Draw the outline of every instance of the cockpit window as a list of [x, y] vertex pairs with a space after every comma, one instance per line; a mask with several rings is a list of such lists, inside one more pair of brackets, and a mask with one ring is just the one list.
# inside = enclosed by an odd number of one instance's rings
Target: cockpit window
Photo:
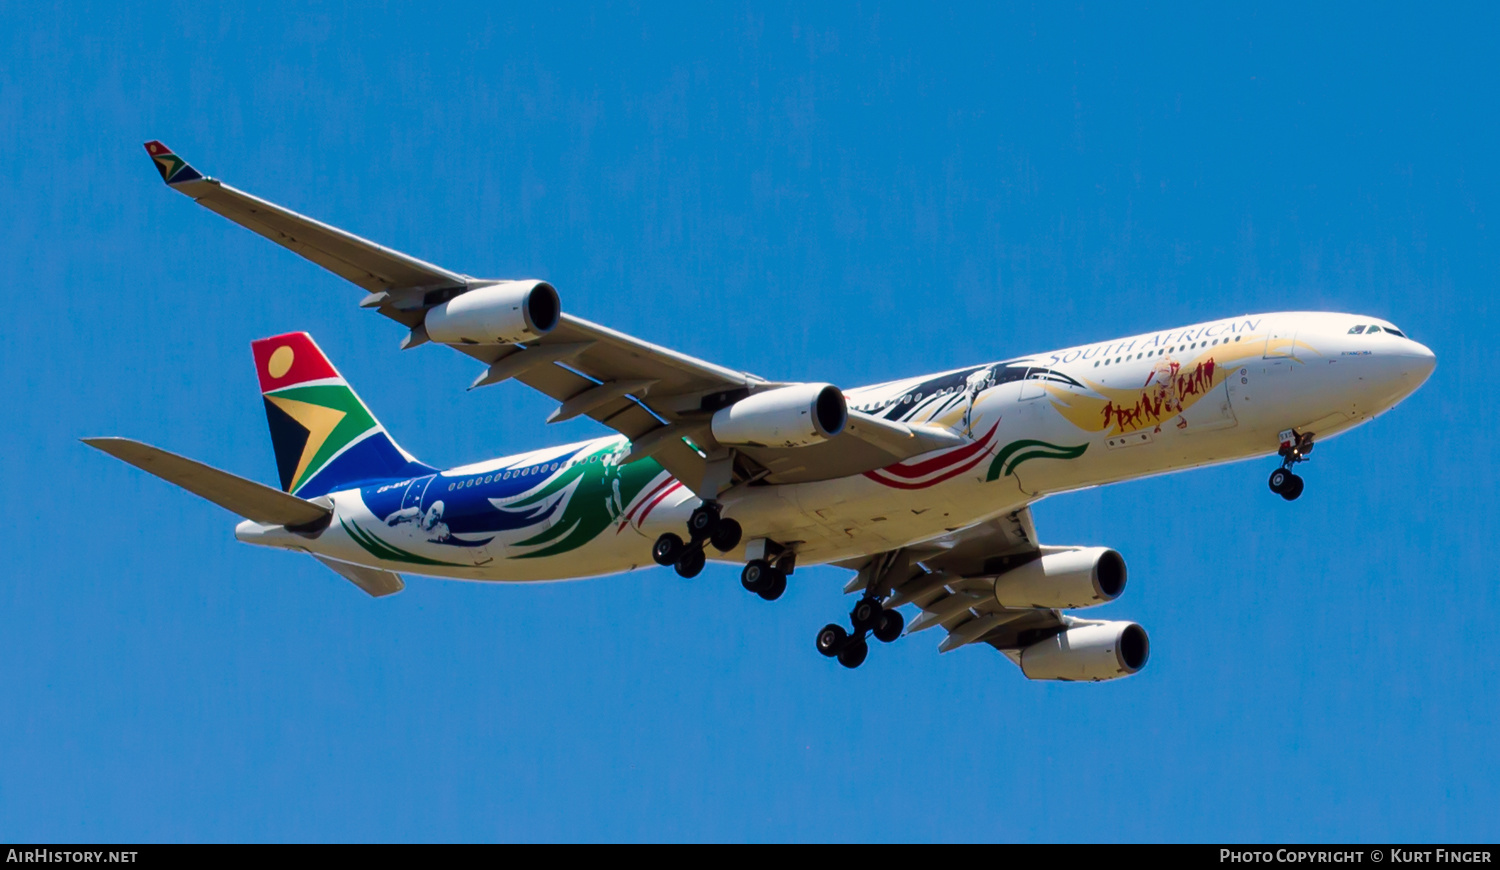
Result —
[[1393, 327], [1386, 327], [1385, 330], [1387, 332], [1403, 338], [1407, 337], [1404, 333], [1397, 329]]
[[1367, 334], [1372, 334], [1381, 332], [1381, 327], [1377, 325], [1372, 325], [1367, 329]]
[[1363, 324], [1352, 327], [1348, 330], [1348, 334], [1360, 334], [1364, 332], [1365, 326]]

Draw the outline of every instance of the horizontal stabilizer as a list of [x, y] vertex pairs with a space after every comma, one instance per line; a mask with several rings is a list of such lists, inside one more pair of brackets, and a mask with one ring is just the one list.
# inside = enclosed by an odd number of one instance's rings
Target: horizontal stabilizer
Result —
[[313, 555], [318, 561], [350, 581], [373, 597], [382, 597], [402, 591], [405, 587], [404, 581], [400, 575], [390, 571], [333, 560], [319, 555]]
[[131, 439], [115, 437], [83, 438], [84, 443], [191, 492], [241, 516], [259, 523], [290, 526], [308, 525], [327, 519], [331, 513], [329, 509], [273, 488]]

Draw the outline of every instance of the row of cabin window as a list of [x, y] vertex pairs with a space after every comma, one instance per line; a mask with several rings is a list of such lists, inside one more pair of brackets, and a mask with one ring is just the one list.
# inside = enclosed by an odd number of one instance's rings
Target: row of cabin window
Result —
[[[1347, 334], [1373, 334], [1382, 332], [1382, 326], [1376, 325], [1356, 325], [1349, 330]], [[1386, 326], [1383, 331], [1404, 338], [1408, 337], [1404, 333], [1394, 327]]]
[[[913, 401], [920, 401], [923, 397], [923, 393], [908, 394], [898, 399], [872, 403], [853, 407], [855, 411], [865, 412], [882, 409], [896, 402], [907, 404]], [[964, 387], [953, 386], [936, 390], [931, 393], [925, 394], [929, 397], [954, 393], [962, 391]]]
[[[1128, 361], [1137, 360], [1154, 355], [1158, 356], [1168, 352], [1177, 352], [1178, 346], [1159, 350], [1154, 353], [1144, 352], [1136, 354], [1133, 358], [1128, 355], [1114, 358], [1112, 363], [1120, 363], [1122, 359]], [[1181, 347], [1180, 350], [1188, 350], [1217, 345], [1221, 343], [1220, 339], [1215, 339], [1211, 342], [1204, 341]], [[1106, 359], [1101, 362], [1106, 366], [1111, 364], [1111, 360]], [[1243, 336], [1235, 336], [1234, 341], [1239, 342]], [[1096, 361], [1093, 367], [1100, 367], [1101, 361]], [[1229, 343], [1229, 339], [1225, 338], [1221, 341], [1225, 344]]]
[[[448, 490], [451, 491], [457, 488], [463, 488], [475, 485], [480, 485], [492, 482], [496, 480], [503, 480], [521, 476], [556, 471], [563, 464], [555, 462], [550, 464], [532, 468], [511, 471], [507, 471], [502, 474], [487, 475], [482, 478], [476, 478], [449, 484]], [[590, 462], [599, 461], [597, 456], [585, 460]]]

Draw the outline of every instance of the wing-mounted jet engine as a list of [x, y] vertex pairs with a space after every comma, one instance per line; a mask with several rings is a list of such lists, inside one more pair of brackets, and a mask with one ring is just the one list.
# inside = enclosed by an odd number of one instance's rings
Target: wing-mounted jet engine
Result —
[[520, 343], [534, 340], [552, 331], [560, 321], [562, 311], [558, 293], [551, 284], [539, 280], [502, 281], [470, 290], [428, 309], [423, 323], [426, 335], [430, 340], [445, 344], [487, 345]]
[[1118, 552], [1104, 547], [1070, 548], [1045, 547], [1037, 558], [999, 575], [994, 579], [994, 595], [998, 605], [1005, 608], [1038, 608], [1073, 609], [1089, 607], [1113, 601], [1123, 593], [1127, 578], [1126, 562]]
[[1027, 678], [1035, 680], [1103, 681], [1135, 674], [1144, 667], [1149, 657], [1149, 637], [1140, 625], [1127, 621], [1084, 621], [1068, 617], [1069, 627], [1012, 655]]
[[808, 383], [782, 387], [750, 395], [714, 413], [710, 429], [715, 441], [729, 446], [778, 447], [800, 447], [824, 442], [842, 432], [848, 420], [848, 409], [843, 393], [831, 384]]
[[[1126, 590], [1127, 574], [1125, 559], [1108, 547], [1046, 546], [1038, 544], [1029, 509], [1023, 508], [925, 544], [841, 564], [858, 572], [844, 590], [863, 593], [850, 613], [852, 630], [832, 623], [819, 632], [816, 643], [819, 652], [853, 669], [866, 659], [870, 634], [882, 642], [940, 627], [947, 633], [937, 649], [945, 653], [979, 642], [993, 646], [1018, 665], [1029, 679], [1095, 681], [1126, 677], [1143, 669], [1149, 655], [1149, 638], [1140, 626], [1130, 622], [1079, 619], [1061, 611], [1095, 606], [1115, 600]], [[908, 625], [898, 608], [914, 604], [921, 612]]]

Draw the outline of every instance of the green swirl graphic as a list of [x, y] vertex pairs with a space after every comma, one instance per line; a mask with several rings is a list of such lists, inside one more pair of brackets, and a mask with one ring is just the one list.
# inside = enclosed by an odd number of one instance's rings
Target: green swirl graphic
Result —
[[985, 481], [994, 481], [1003, 474], [1007, 476], [1012, 475], [1015, 468], [1026, 461], [1036, 458], [1074, 459], [1082, 455], [1088, 447], [1087, 443], [1069, 447], [1043, 441], [1026, 439], [1012, 442], [999, 451], [989, 467]]
[[623, 466], [614, 461], [623, 449], [623, 445], [607, 445], [570, 466], [538, 492], [521, 501], [508, 505], [507, 509], [526, 508], [543, 502], [576, 484], [572, 492], [563, 496], [566, 500], [561, 514], [548, 528], [511, 546], [516, 547], [539, 547], [533, 551], [515, 555], [510, 558], [539, 558], [571, 551], [587, 543], [616, 522], [630, 503], [662, 470], [660, 465], [648, 458]]

